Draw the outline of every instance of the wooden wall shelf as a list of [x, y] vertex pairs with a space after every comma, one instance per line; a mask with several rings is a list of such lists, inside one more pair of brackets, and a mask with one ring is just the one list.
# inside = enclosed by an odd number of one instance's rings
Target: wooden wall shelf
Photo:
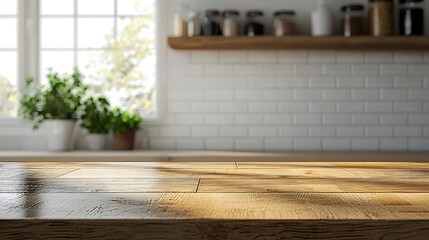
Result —
[[300, 36], [280, 37], [268, 36], [254, 37], [240, 36], [238, 37], [194, 37], [190, 38], [182, 37], [168, 37], [168, 43], [172, 49], [183, 50], [273, 50], [282, 49], [335, 50], [429, 50], [429, 37], [381, 37], [379, 38], [366, 36], [346, 38], [341, 36], [323, 37]]

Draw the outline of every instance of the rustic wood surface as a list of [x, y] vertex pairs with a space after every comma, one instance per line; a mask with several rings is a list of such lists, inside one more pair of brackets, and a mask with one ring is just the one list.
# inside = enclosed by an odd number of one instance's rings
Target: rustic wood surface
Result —
[[183, 37], [168, 37], [168, 43], [172, 49], [185, 50], [266, 50], [289, 49], [301, 49], [340, 50], [422, 50], [429, 49], [429, 41], [427, 37], [383, 37], [379, 38], [368, 36], [348, 38], [341, 36], [322, 37], [302, 36], [289, 36], [285, 37], [265, 36], [253, 37], [239, 36], [237, 37], [195, 37], [191, 38]]
[[428, 239], [429, 233], [429, 162], [340, 162], [336, 163], [314, 162], [169, 162], [75, 162], [71, 163], [39, 162], [2, 162], [0, 166], [0, 239], [158, 239]]

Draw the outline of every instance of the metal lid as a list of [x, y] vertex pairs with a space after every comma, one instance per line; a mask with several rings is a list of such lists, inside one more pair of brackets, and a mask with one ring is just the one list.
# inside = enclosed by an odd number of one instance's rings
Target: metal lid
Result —
[[234, 10], [226, 10], [223, 12], [223, 16], [239, 16], [240, 14], [238, 11]]
[[246, 13], [247, 17], [252, 17], [263, 16], [264, 14], [262, 11], [258, 10], [252, 10], [250, 11], [249, 11]]
[[213, 9], [208, 9], [207, 11], [206, 9], [205, 15], [208, 16], [216, 16], [220, 14], [219, 10]]
[[364, 10], [364, 6], [359, 4], [352, 4], [350, 5], [343, 5], [345, 6], [341, 7], [341, 11], [343, 12], [348, 11], [362, 11]]
[[295, 15], [295, 11], [291, 10], [279, 10], [281, 11], [276, 11], [274, 14], [274, 16], [285, 15]]

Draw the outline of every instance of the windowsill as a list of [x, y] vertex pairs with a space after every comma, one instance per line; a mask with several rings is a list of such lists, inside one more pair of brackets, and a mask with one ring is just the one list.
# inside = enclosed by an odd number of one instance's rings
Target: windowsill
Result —
[[265, 153], [210, 151], [149, 151], [103, 151], [97, 152], [83, 151], [61, 152], [42, 152], [8, 151], [0, 151], [0, 162], [232, 162], [239, 161], [278, 162], [361, 162], [425, 162], [429, 161], [429, 152], [300, 152], [278, 153]]

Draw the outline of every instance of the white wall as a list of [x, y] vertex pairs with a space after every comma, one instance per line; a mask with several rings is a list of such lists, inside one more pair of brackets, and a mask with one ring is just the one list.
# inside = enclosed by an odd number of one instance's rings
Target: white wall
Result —
[[[164, 123], [148, 125], [138, 138], [138, 146], [154, 149], [194, 149], [256, 151], [323, 150], [429, 150], [429, 52], [405, 52], [385, 51], [381, 52], [347, 51], [177, 51], [167, 48], [167, 61], [161, 65], [166, 74], [161, 95], [165, 103]], [[267, 14], [279, 9], [293, 9], [297, 11], [297, 21], [301, 34], [310, 33], [309, 15], [317, 0], [269, 0], [265, 1], [251, 0], [190, 0], [186, 1], [168, 0], [168, 7], [164, 10], [169, 23], [165, 31], [172, 32], [172, 16], [179, 3], [186, 2], [199, 11], [209, 8], [246, 10], [251, 9], [263, 9]], [[45, 145], [43, 133], [30, 137], [15, 137], [13, 127], [0, 133], [0, 149], [43, 149]], [[366, 0], [331, 1], [333, 11], [337, 11], [342, 4], [353, 2], [366, 3]], [[267, 25], [272, 20], [267, 17]], [[429, 6], [425, 11], [429, 15]]]

